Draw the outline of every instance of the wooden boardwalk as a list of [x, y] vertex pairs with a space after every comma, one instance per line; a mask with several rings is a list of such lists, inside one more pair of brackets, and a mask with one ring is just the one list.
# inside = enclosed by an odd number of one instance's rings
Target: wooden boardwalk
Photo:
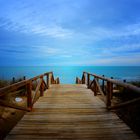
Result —
[[96, 95], [95, 97], [91, 90], [86, 88], [86, 85], [80, 84], [76, 85], [51, 85], [49, 89], [45, 93], [43, 97], [40, 97], [38, 101], [34, 105], [32, 112], [27, 112], [22, 119], [16, 126], [9, 134], [6, 138], [8, 140], [15, 140], [17, 139], [22, 140], [39, 139], [37, 140], [44, 139], [54, 140], [60, 139], [67, 140], [65, 139], [80, 140], [135, 140], [140, 138], [135, 135], [129, 127], [121, 120], [120, 120], [116, 114], [106, 109], [104, 102], [100, 100]]

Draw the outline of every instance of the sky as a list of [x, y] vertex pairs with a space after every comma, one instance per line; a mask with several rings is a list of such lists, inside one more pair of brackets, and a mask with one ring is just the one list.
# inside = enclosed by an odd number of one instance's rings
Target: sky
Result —
[[140, 66], [140, 0], [0, 0], [0, 66]]

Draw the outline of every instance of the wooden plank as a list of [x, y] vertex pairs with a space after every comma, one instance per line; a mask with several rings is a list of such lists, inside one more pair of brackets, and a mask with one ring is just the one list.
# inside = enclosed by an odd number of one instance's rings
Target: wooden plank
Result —
[[9, 134], [6, 138], [6, 140], [12, 140], [21, 139], [19, 140], [42, 139], [56, 140], [60, 139], [64, 140], [68, 139], [75, 140], [113, 140], [111, 139], [118, 140], [135, 140], [140, 138], [135, 135], [129, 127], [121, 120], [119, 118], [116, 114], [106, 109], [104, 102], [100, 100], [97, 96], [93, 96], [93, 92], [89, 89], [87, 89], [87, 86], [82, 84], [72, 85], [65, 85], [59, 84], [61, 85], [51, 85], [49, 89], [45, 93], [43, 97], [40, 97], [38, 101], [34, 105], [32, 112], [27, 112], [25, 116], [22, 119], [16, 126]]

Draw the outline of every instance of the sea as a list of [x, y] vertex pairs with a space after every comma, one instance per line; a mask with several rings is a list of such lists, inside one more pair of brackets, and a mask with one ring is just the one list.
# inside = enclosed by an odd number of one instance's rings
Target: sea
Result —
[[0, 79], [10, 80], [14, 77], [18, 79], [24, 76], [28, 79], [41, 74], [52, 71], [54, 73], [54, 77], [59, 77], [60, 79], [60, 83], [65, 84], [74, 84], [76, 80], [76, 77], [80, 77], [81, 78], [84, 71], [99, 75], [105, 75], [105, 77], [113, 77], [113, 78], [118, 80], [135, 81], [140, 81], [140, 66], [9, 66], [7, 67], [0, 67]]

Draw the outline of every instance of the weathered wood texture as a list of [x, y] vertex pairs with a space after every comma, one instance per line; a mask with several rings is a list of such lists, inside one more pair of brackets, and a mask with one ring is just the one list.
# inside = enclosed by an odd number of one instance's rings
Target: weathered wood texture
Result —
[[49, 89], [45, 92], [43, 97], [40, 97], [38, 101], [34, 105], [33, 112], [27, 112], [25, 116], [22, 119], [16, 126], [9, 134], [6, 138], [8, 140], [15, 140], [17, 139], [22, 140], [39, 139], [37, 140], [43, 139], [56, 140], [60, 139], [67, 140], [65, 139], [80, 140], [134, 140], [139, 139], [125, 123], [121, 120], [120, 120], [116, 114], [106, 109], [104, 102], [100, 100], [97, 96], [94, 96], [93, 92], [84, 85], [79, 84], [75, 85], [51, 85]]

